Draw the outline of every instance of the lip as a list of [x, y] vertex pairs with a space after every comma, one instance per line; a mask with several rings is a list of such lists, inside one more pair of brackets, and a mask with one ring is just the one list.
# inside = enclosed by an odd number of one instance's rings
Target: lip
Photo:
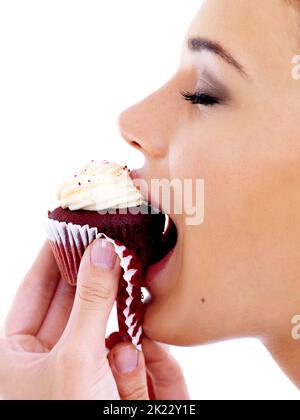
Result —
[[149, 266], [147, 270], [143, 285], [145, 287], [149, 286], [158, 274], [159, 273], [165, 269], [166, 269], [167, 265], [175, 251], [176, 245], [164, 258], [157, 262]]
[[[151, 188], [149, 188], [149, 185], [145, 177], [142, 176], [142, 174], [143, 168], [139, 168], [130, 171], [131, 176], [134, 183], [139, 190], [144, 199], [145, 200], [152, 205], [152, 207], [161, 211], [165, 214], [169, 216], [175, 225], [178, 232], [178, 227], [176, 221], [176, 217], [174, 213], [168, 213], [164, 208], [159, 200], [157, 201], [155, 197], [152, 196], [151, 192]], [[143, 185], [136, 185], [135, 180], [139, 179], [143, 180], [147, 182], [147, 188], [145, 192], [143, 187], [144, 183], [141, 184]]]
[[[147, 182], [147, 189], [148, 190], [144, 191], [143, 186], [145, 184], [140, 185], [136, 185], [142, 195], [147, 202], [151, 203], [151, 205], [155, 208], [160, 210], [166, 214], [168, 213], [162, 208], [162, 207], [160, 203], [156, 201], [154, 197], [151, 196], [151, 190]], [[146, 181], [145, 177], [143, 177], [141, 173], [143, 169], [144, 168], [138, 168], [140, 169], [135, 169], [130, 172], [132, 179], [135, 184], [135, 180], [140, 179]]]
[[[163, 258], [157, 261], [155, 261], [147, 268], [146, 275], [144, 281], [146, 288], [158, 274], [166, 268], [176, 248], [178, 240], [178, 228], [173, 218], [170, 214], [166, 212], [160, 203], [156, 201], [155, 197], [151, 197], [151, 191], [148, 185], [147, 191], [143, 191], [143, 183], [139, 189], [144, 199], [148, 201], [152, 206], [161, 211], [169, 218], [164, 235], [162, 246], [165, 250]], [[134, 183], [136, 179], [145, 179], [142, 175], [143, 168], [139, 168], [131, 171], [131, 175]], [[172, 246], [175, 240], [175, 244], [171, 249], [169, 245], [171, 240]], [[176, 237], [174, 240], [174, 234]]]

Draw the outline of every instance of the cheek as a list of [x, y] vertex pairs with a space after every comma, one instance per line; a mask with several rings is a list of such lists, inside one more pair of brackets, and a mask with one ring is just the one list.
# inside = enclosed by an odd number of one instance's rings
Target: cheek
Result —
[[220, 232], [244, 223], [251, 223], [253, 212], [257, 211], [258, 205], [268, 201], [272, 198], [274, 187], [274, 179], [278, 178], [278, 170], [282, 171], [282, 158], [284, 151], [280, 145], [280, 140], [270, 133], [272, 140], [272, 148], [261, 132], [255, 132], [252, 125], [244, 123], [245, 119], [243, 115], [220, 115], [214, 111], [210, 111], [214, 113], [214, 117], [195, 114], [193, 120], [179, 131], [170, 148], [171, 176], [183, 179], [203, 179], [205, 186], [205, 219], [207, 223], [213, 223], [217, 225]]
[[205, 222], [199, 227], [183, 227], [183, 255], [180, 273], [177, 280], [165, 295], [157, 297], [149, 306], [145, 315], [145, 330], [147, 335], [156, 340], [179, 345], [199, 344], [239, 336], [244, 327], [238, 319], [251, 323], [255, 316], [252, 312], [260, 303], [255, 291], [259, 289], [265, 278], [270, 277], [264, 258], [273, 247], [277, 237], [282, 245], [284, 239], [282, 227], [287, 224], [283, 219], [289, 214], [288, 220], [296, 220], [300, 210], [300, 203], [294, 203], [293, 198], [298, 188], [299, 166], [294, 157], [287, 149], [278, 135], [269, 132], [269, 138], [261, 133], [267, 134], [262, 128], [258, 134], [252, 127], [241, 124], [242, 119], [211, 126], [198, 122], [182, 131], [173, 139], [169, 154], [170, 176], [176, 178], [205, 179]]

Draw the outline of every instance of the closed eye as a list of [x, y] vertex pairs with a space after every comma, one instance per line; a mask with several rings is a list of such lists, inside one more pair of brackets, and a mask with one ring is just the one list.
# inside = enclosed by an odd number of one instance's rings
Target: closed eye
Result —
[[209, 94], [199, 91], [197, 91], [193, 93], [189, 92], [181, 92], [182, 97], [187, 101], [191, 102], [193, 104], [200, 104], [206, 106], [211, 106], [222, 103], [221, 99]]

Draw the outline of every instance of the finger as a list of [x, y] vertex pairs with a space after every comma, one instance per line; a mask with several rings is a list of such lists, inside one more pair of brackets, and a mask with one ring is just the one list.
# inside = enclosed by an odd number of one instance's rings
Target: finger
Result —
[[91, 352], [104, 354], [105, 350], [105, 334], [107, 322], [116, 297], [120, 274], [120, 264], [112, 244], [104, 239], [97, 239], [86, 251], [81, 262], [78, 277], [78, 284], [74, 304], [70, 318], [65, 331], [58, 345], [65, 345], [67, 341], [73, 347], [87, 348], [87, 351]]
[[[124, 342], [124, 336], [119, 332], [112, 332], [106, 339], [106, 347], [108, 350], [108, 352], [114, 348], [117, 344]], [[150, 400], [154, 400], [155, 398], [154, 392], [150, 376], [147, 373], [147, 379], [148, 395], [150, 399]]]
[[184, 400], [189, 399], [189, 395], [182, 370], [178, 363], [168, 350], [166, 346], [156, 342], [152, 341], [145, 336], [142, 341], [142, 347], [149, 376], [150, 376], [153, 387], [154, 395], [157, 400]]
[[28, 334], [35, 335], [38, 331], [46, 315], [54, 293], [60, 278], [60, 274], [50, 246], [47, 241], [42, 248], [36, 260], [20, 286], [6, 320], [5, 325], [5, 332], [7, 336], [15, 334]]
[[61, 337], [69, 319], [72, 308], [74, 302], [75, 292], [75, 287], [68, 284], [65, 280], [61, 279], [56, 290], [47, 313], [46, 317], [43, 322], [36, 336], [48, 349], [52, 349]]
[[119, 394], [122, 400], [148, 400], [149, 398], [148, 392], [146, 370], [144, 357], [142, 352], [137, 350], [131, 343], [119, 343], [111, 350], [108, 356], [109, 363], [116, 382]]

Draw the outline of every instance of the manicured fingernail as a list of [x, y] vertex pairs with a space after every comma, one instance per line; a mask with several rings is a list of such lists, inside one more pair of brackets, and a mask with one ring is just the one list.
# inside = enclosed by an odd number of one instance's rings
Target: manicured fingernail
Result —
[[92, 245], [90, 257], [91, 257], [91, 262], [94, 266], [99, 267], [110, 269], [114, 268], [116, 260], [116, 255], [113, 244], [112, 244], [105, 239], [97, 239]]
[[131, 372], [135, 370], [137, 366], [138, 362], [138, 353], [136, 349], [128, 345], [122, 347], [118, 350], [116, 352], [114, 355], [114, 363], [116, 368], [120, 374], [123, 374]]

